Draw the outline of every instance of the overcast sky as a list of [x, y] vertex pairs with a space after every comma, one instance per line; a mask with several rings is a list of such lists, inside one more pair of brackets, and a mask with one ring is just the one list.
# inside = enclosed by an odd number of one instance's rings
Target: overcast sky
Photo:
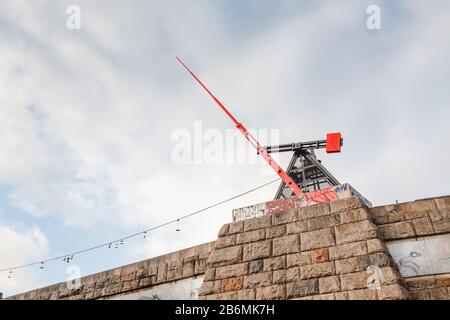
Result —
[[[185, 60], [247, 127], [257, 130], [274, 130], [282, 143], [322, 139], [327, 132], [341, 131], [344, 138], [342, 154], [317, 153], [326, 167], [342, 182], [348, 182], [376, 205], [449, 194], [450, 82], [450, 1], [426, 1], [229, 1], [92, 1], [0, 0], [0, 269], [56, 256], [115, 239], [171, 220], [262, 184], [275, 178], [261, 163], [179, 164], [173, 160], [174, 135], [181, 132], [194, 134], [195, 122], [200, 121], [204, 131], [215, 129], [227, 136], [233, 132], [233, 125], [175, 61], [176, 54]], [[213, 240], [222, 224], [230, 222], [232, 209], [273, 199], [276, 184], [182, 222], [178, 233], [175, 224], [154, 232], [147, 237], [128, 241], [118, 249], [103, 249], [75, 257], [72, 263], [79, 266], [84, 275]], [[68, 279], [67, 263], [56, 260], [41, 269], [37, 266], [15, 271], [10, 280], [7, 273], [0, 273], [0, 291], [7, 295]], [[369, 30], [366, 25], [368, 5], [378, 5], [381, 10], [381, 30]], [[81, 29], [67, 29], [67, 9], [72, 3], [81, 9]], [[283, 155], [279, 161], [286, 167], [290, 155]], [[238, 152], [249, 151], [244, 143]]]

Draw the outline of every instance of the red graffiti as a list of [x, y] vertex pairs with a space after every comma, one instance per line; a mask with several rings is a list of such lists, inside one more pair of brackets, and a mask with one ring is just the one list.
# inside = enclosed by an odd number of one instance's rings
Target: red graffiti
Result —
[[281, 212], [285, 212], [296, 208], [295, 202], [295, 200], [299, 198], [294, 197], [292, 198], [282, 199], [276, 200], [269, 202], [266, 203], [266, 214], [271, 215]]
[[316, 202], [318, 203], [323, 202], [327, 202], [331, 201], [336, 200], [338, 199], [338, 195], [335, 191], [328, 188], [329, 189], [324, 189], [308, 193], [305, 193], [305, 195], [307, 202]]

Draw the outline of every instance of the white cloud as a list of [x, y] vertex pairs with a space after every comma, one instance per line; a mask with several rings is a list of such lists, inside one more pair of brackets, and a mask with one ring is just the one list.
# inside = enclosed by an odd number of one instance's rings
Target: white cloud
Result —
[[[0, 269], [7, 267], [15, 266], [24, 264], [44, 258], [48, 255], [48, 243], [46, 237], [39, 228], [33, 227], [19, 230], [4, 225], [0, 225]], [[36, 273], [29, 269], [17, 269], [12, 273], [6, 272], [0, 272], [0, 287], [3, 292], [10, 295], [16, 292], [21, 292], [33, 289], [40, 283]]]

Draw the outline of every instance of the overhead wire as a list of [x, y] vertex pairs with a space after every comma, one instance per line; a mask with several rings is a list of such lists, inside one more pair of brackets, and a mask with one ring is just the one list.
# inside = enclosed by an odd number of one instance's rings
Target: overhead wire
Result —
[[105, 247], [110, 248], [112, 244], [120, 242], [122, 245], [125, 240], [136, 237], [142, 235], [146, 237], [148, 232], [155, 230], [180, 221], [201, 213], [208, 210], [258, 190], [263, 188], [276, 182], [280, 180], [280, 178], [277, 178], [261, 185], [244, 192], [228, 198], [219, 202], [213, 204], [201, 209], [172, 220], [166, 222], [156, 226], [117, 239], [103, 243], [87, 248], [62, 255], [29, 263], [6, 268], [0, 269], [0, 272], [4, 272], [9, 271], [10, 273], [14, 270], [20, 269], [32, 266], [39, 265], [42, 269], [45, 263], [68, 258], [73, 259], [73, 256], [79, 255], [84, 253]]

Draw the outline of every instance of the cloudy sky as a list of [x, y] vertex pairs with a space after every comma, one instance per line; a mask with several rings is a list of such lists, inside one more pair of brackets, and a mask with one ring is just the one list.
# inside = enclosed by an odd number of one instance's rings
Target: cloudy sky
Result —
[[[272, 130], [281, 143], [324, 138], [327, 132], [341, 131], [346, 142], [341, 154], [317, 154], [340, 181], [350, 183], [376, 205], [449, 194], [449, 173], [450, 63], [450, 1], [396, 1], [233, 1], [92, 1], [0, 0], [0, 269], [49, 258], [115, 239], [171, 220], [262, 184], [276, 177], [264, 170], [264, 165], [251, 160], [219, 163], [201, 157], [199, 164], [179, 163], [173, 157], [179, 133], [186, 134], [202, 148], [216, 145], [205, 132], [220, 132], [225, 138], [233, 133], [231, 123], [175, 61], [176, 54], [186, 61], [247, 127], [266, 132]], [[85, 275], [205, 242], [214, 240], [221, 225], [231, 221], [231, 209], [272, 199], [277, 188], [275, 184], [182, 222], [178, 233], [173, 225], [129, 241], [118, 249], [103, 249], [75, 257], [73, 261]], [[54, 261], [41, 269], [37, 266], [0, 274], [0, 291], [7, 295], [65, 280], [70, 276], [65, 261]], [[366, 25], [368, 5], [378, 5], [381, 10], [381, 30], [369, 30]], [[69, 29], [67, 7], [77, 5], [81, 11], [81, 29]], [[227, 155], [249, 151], [245, 144], [236, 144], [224, 151]], [[287, 166], [289, 154], [279, 158], [282, 165]], [[202, 131], [196, 138], [194, 129], [200, 122]]]

